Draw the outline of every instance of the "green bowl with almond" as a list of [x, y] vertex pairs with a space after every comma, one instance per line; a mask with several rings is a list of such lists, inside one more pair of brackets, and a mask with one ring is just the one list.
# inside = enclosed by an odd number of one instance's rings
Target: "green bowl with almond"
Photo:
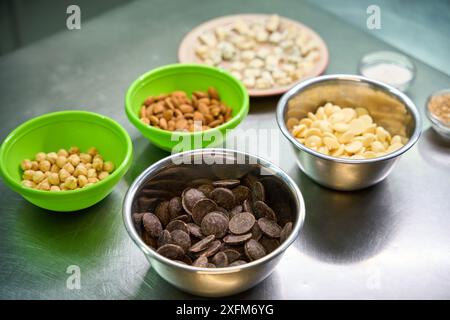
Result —
[[[128, 89], [125, 98], [125, 111], [130, 122], [149, 140], [156, 146], [167, 151], [177, 152], [220, 145], [225, 139], [228, 132], [238, 126], [247, 115], [249, 108], [249, 97], [246, 89], [240, 81], [224, 70], [209, 66], [194, 64], [173, 64], [154, 69], [142, 75], [135, 80]], [[195, 91], [206, 91], [211, 87], [216, 89], [223, 103], [232, 109], [231, 118], [226, 122], [216, 127], [207, 130], [190, 132], [165, 130], [145, 123], [141, 120], [139, 114], [144, 101], [150, 96], [158, 96], [162, 94], [169, 94], [175, 91], [184, 91], [190, 98]]]

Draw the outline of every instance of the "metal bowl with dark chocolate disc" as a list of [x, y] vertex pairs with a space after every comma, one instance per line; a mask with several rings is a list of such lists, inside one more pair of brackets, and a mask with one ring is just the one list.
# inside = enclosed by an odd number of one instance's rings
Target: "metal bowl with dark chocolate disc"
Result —
[[160, 276], [181, 290], [198, 295], [216, 297], [239, 293], [252, 287], [270, 275], [286, 250], [298, 236], [305, 217], [305, 208], [302, 194], [292, 179], [275, 165], [256, 156], [232, 150], [220, 149], [203, 149], [172, 155], [150, 166], [134, 181], [125, 198], [123, 208], [124, 221], [128, 233]]

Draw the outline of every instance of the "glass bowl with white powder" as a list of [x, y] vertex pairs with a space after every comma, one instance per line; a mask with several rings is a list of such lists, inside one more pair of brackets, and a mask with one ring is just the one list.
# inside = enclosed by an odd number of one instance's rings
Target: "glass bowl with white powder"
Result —
[[396, 52], [388, 51], [378, 51], [367, 54], [360, 61], [358, 68], [359, 73], [365, 77], [383, 82], [393, 86], [402, 91], [407, 91], [415, 76], [415, 67], [412, 61], [404, 55]]

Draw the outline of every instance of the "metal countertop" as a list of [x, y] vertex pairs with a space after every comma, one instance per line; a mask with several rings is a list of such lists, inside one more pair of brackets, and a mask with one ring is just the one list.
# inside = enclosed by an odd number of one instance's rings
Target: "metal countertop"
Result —
[[[0, 137], [2, 141], [11, 130], [24, 121], [47, 112], [69, 109], [84, 109], [102, 113], [119, 121], [128, 131], [133, 139], [135, 156], [132, 168], [107, 198], [96, 205], [75, 214], [51, 213], [33, 206], [0, 183], [0, 298], [49, 299], [183, 299], [196, 298], [174, 288], [157, 275], [128, 236], [122, 223], [121, 204], [127, 188], [143, 169], [168, 154], [151, 145], [126, 119], [123, 104], [126, 88], [137, 76], [157, 66], [176, 62], [177, 47], [184, 34], [200, 23], [216, 16], [242, 12], [272, 12], [301, 21], [317, 31], [329, 46], [331, 60], [326, 73], [355, 73], [359, 59], [367, 52], [392, 48], [379, 40], [312, 6], [298, 1], [247, 1], [244, 7], [240, 1], [195, 1], [172, 1], [157, 0], [132, 2], [84, 23], [80, 31], [65, 31], [0, 58]], [[365, 299], [450, 298], [450, 145], [442, 141], [430, 128], [424, 114], [424, 103], [429, 94], [438, 89], [450, 86], [450, 77], [418, 61], [414, 61], [417, 68], [417, 78], [408, 93], [420, 110], [424, 121], [423, 134], [417, 145], [403, 156], [390, 176], [383, 182], [371, 188], [357, 192], [337, 192], [323, 188], [308, 179], [296, 166], [293, 152], [285, 138], [279, 133], [280, 165], [299, 184], [306, 203], [306, 221], [300, 237], [287, 251], [274, 273], [259, 285], [233, 298], [246, 299], [299, 299], [360, 298]], [[274, 111], [278, 97], [251, 100], [251, 112], [239, 128], [277, 128]], [[72, 264], [81, 268], [81, 290], [66, 289], [67, 268]]]

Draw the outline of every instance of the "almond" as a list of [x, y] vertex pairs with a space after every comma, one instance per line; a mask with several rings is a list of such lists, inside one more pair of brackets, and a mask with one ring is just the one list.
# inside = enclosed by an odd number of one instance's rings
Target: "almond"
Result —
[[197, 131], [206, 130], [219, 125], [229, 120], [232, 115], [232, 109], [227, 106], [220, 101], [220, 96], [215, 88], [211, 87], [206, 91], [194, 91], [190, 99], [186, 92], [180, 91], [175, 91], [169, 94], [161, 94], [157, 96], [148, 97], [144, 102], [139, 111], [140, 120], [144, 123], [164, 130], [173, 131], [177, 130], [182, 131]]

